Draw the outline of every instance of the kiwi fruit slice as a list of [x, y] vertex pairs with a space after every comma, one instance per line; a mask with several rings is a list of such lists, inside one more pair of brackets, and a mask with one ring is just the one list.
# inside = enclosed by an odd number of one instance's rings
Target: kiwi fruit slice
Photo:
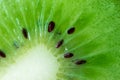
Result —
[[0, 80], [119, 80], [120, 78], [120, 38], [120, 0], [0, 0]]

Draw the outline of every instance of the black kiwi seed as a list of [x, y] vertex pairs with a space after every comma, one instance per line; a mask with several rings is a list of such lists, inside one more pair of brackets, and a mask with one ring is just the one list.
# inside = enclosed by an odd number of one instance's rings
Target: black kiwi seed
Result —
[[0, 57], [5, 58], [6, 56], [4, 52], [0, 50]]
[[61, 40], [57, 43], [56, 48], [58, 48], [63, 44], [64, 40], [63, 39]]
[[27, 39], [28, 39], [28, 33], [26, 29], [24, 28], [23, 27], [22, 32], [23, 36]]
[[53, 21], [51, 21], [48, 26], [48, 32], [52, 32], [54, 30], [55, 24]]
[[70, 28], [67, 32], [68, 34], [72, 34], [75, 30], [75, 28], [74, 27]]
[[74, 63], [77, 65], [85, 64], [87, 61], [85, 60], [78, 60]]
[[73, 53], [66, 53], [65, 55], [64, 53], [64, 58], [69, 58], [73, 57]]

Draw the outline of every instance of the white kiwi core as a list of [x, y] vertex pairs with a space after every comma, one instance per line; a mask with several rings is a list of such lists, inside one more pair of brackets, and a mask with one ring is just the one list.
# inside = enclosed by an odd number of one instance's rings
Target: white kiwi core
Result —
[[6, 72], [2, 79], [0, 80], [56, 80], [56, 74], [58, 71], [59, 66], [57, 60], [45, 46], [46, 45], [42, 45], [35, 47], [26, 52], [25, 55], [21, 57], [18, 59], [17, 59], [16, 63], [9, 67]]

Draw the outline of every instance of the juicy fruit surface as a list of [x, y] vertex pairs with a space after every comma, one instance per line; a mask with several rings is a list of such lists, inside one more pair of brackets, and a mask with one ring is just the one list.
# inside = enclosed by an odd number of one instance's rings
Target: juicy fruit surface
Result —
[[[26, 61], [27, 64], [32, 57], [34, 65], [35, 64], [34, 59], [38, 59], [39, 55], [44, 56], [42, 52], [38, 52], [37, 54], [33, 52], [33, 57], [30, 51], [28, 54], [28, 52], [35, 47], [41, 45], [41, 44], [45, 46], [51, 55], [53, 55], [56, 59], [52, 59], [51, 56], [47, 56], [48, 60], [53, 61], [53, 66], [59, 64], [59, 68], [57, 72], [53, 69], [58, 69], [58, 65], [57, 68], [52, 67], [50, 70], [54, 70], [51, 72], [56, 72], [56, 76], [55, 76], [54, 80], [119, 80], [120, 78], [119, 73], [120, 75], [120, 49], [119, 51], [120, 45], [120, 1], [118, 0], [6, 0], [0, 0], [0, 50], [4, 52], [6, 56], [5, 58], [1, 57], [0, 60], [0, 80], [6, 80], [8, 79], [6, 75], [9, 73], [14, 73], [20, 70], [17, 70], [22, 67], [18, 64]], [[51, 21], [55, 22], [55, 27], [52, 32], [48, 32], [48, 26]], [[75, 54], [69, 59], [64, 58], [64, 54], [69, 52]], [[75, 64], [77, 60], [85, 60], [87, 62], [82, 65], [77, 65]], [[23, 78], [22, 74], [26, 75], [28, 74], [23, 72], [18, 76], [22, 75], [21, 80], [27, 80], [25, 79], [33, 80], [35, 76], [33, 78]], [[69, 35], [67, 32], [73, 26], [75, 29], [74, 33]], [[57, 43], [61, 40], [64, 40], [62, 44], [59, 48], [56, 48]], [[38, 75], [38, 74], [34, 72], [28, 75]], [[14, 66], [12, 70], [10, 67], [11, 65]], [[41, 75], [38, 79], [42, 80]], [[16, 69], [16, 65], [17, 65], [20, 66]], [[39, 71], [39, 67], [35, 68]], [[14, 76], [13, 78], [8, 80], [14, 80]], [[24, 64], [22, 64], [24, 71]], [[45, 50], [45, 54], [48, 55], [47, 53]], [[48, 78], [48, 75], [44, 76]], [[36, 66], [40, 66], [39, 62], [38, 65]], [[34, 69], [35, 67], [31, 64]], [[58, 63], [54, 62], [56, 60]], [[49, 78], [45, 80], [50, 80]], [[53, 76], [55, 73], [54, 74], [49, 76]], [[36, 54], [38, 57], [36, 58]]]

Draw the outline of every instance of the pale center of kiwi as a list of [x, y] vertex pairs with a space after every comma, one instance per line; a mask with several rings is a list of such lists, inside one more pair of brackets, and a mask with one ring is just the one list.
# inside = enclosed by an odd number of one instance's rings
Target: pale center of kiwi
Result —
[[15, 60], [17, 60], [15, 64], [12, 65], [12, 66], [7, 69], [7, 71], [3, 77], [2, 80], [56, 80], [56, 75], [58, 71], [59, 65], [56, 58], [52, 55], [52, 54], [44, 45], [40, 45], [40, 46], [35, 47], [31, 49], [25, 54], [18, 59]]

